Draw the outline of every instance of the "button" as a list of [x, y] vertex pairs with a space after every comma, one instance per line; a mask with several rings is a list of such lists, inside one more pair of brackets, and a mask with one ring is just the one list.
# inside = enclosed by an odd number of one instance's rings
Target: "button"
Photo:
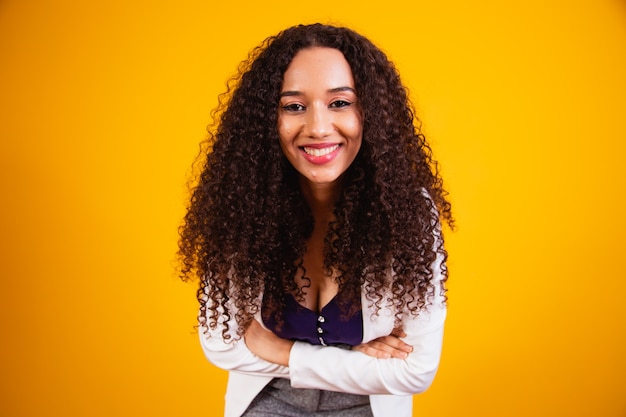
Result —
[[321, 336], [318, 338], [322, 346], [327, 346], [327, 345], [322, 337]]
[[325, 318], [324, 317], [320, 315], [318, 318], [318, 322], [323, 323], [325, 322]]
[[321, 334], [323, 333], [323, 329], [320, 327], [318, 327], [317, 330], [318, 333]]

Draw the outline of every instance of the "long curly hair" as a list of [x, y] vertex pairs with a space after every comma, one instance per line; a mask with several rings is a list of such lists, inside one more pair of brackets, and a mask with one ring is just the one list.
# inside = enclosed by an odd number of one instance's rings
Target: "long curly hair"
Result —
[[[392, 306], [398, 321], [403, 311], [418, 315], [430, 302], [434, 293], [432, 265], [439, 258], [444, 276], [441, 285], [445, 295], [446, 270], [440, 219], [453, 228], [454, 222], [438, 168], [396, 69], [383, 52], [367, 39], [348, 28], [315, 24], [294, 26], [266, 39], [239, 67], [239, 75], [228, 81], [226, 93], [222, 94], [200, 156], [200, 170], [194, 184], [187, 212], [180, 230], [179, 255], [181, 279], [199, 278], [198, 300], [200, 304], [199, 325], [213, 329], [223, 324], [222, 336], [227, 340], [241, 336], [261, 306], [261, 292], [263, 296], [263, 312], [274, 315], [281, 324], [286, 293], [303, 294], [293, 278], [302, 265], [306, 241], [313, 229], [313, 218], [300, 189], [297, 173], [281, 151], [277, 127], [278, 108], [283, 76], [293, 58], [300, 50], [314, 46], [334, 48], [342, 52], [350, 66], [363, 115], [362, 144], [356, 159], [344, 174], [343, 187], [324, 244], [324, 269], [335, 273], [339, 289], [337, 299], [344, 314], [351, 315], [359, 309], [362, 290], [378, 312], [385, 305]], [[237, 329], [231, 329], [228, 322], [234, 318]]]

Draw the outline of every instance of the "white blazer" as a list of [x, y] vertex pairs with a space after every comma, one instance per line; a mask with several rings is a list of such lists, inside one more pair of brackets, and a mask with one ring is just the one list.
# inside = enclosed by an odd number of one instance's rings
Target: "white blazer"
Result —
[[[403, 330], [407, 335], [403, 340], [414, 348], [407, 359], [377, 359], [356, 351], [313, 345], [303, 342], [295, 342], [291, 350], [288, 367], [267, 362], [254, 355], [247, 347], [243, 338], [226, 344], [221, 336], [221, 325], [205, 334], [203, 326], [199, 330], [201, 346], [208, 360], [217, 366], [230, 371], [226, 394], [225, 417], [240, 417], [260, 391], [275, 377], [288, 378], [294, 388], [308, 388], [368, 395], [374, 417], [412, 417], [412, 395], [423, 392], [431, 385], [438, 367], [440, 358], [446, 309], [439, 283], [442, 277], [440, 268], [441, 256], [437, 256], [433, 266], [433, 281], [436, 290], [432, 305], [417, 317], [407, 313], [403, 315]], [[394, 316], [390, 308], [382, 308], [377, 315], [373, 315], [374, 309], [362, 293], [364, 343], [393, 332]], [[236, 329], [234, 318], [230, 323], [230, 329]], [[255, 318], [262, 324], [260, 313]]]

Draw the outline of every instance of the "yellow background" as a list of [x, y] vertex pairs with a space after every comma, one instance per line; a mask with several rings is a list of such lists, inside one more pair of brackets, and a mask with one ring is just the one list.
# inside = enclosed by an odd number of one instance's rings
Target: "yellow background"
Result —
[[349, 25], [371, 38], [396, 62], [416, 104], [450, 190], [459, 227], [457, 232], [447, 234], [451, 270], [449, 319], [440, 371], [430, 391], [415, 398], [415, 416], [626, 416], [625, 184], [626, 174], [626, 5], [618, 0], [407, 1], [370, 3], [355, 0], [306, 2], [186, 0], [170, 3], [150, 1], [4, 0], [0, 2], [1, 275], [0, 416], [221, 416], [226, 373], [211, 366], [202, 356], [193, 328], [195, 317], [194, 285], [179, 283], [173, 272], [178, 226], [184, 210], [185, 181], [219, 93], [241, 59], [264, 38], [289, 25], [319, 21]]

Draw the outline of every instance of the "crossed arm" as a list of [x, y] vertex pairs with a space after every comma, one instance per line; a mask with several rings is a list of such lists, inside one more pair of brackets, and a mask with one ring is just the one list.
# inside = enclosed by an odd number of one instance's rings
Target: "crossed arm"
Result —
[[[280, 338], [257, 322], [254, 319], [245, 334], [245, 342], [248, 348], [254, 354], [260, 358], [272, 363], [284, 366], [289, 366], [289, 360], [291, 349], [294, 344], [293, 341]], [[406, 336], [403, 330], [397, 328], [392, 334], [375, 339], [366, 343], [361, 344], [352, 348], [352, 350], [361, 352], [367, 355], [375, 358], [384, 359], [394, 358], [401, 359], [406, 359], [413, 349], [412, 346], [404, 342], [401, 338]]]
[[235, 372], [271, 377], [288, 378], [294, 388], [312, 388], [366, 395], [382, 394], [411, 395], [426, 390], [434, 378], [439, 363], [446, 310], [444, 304], [436, 303], [420, 317], [407, 317], [403, 323], [403, 331], [392, 331], [393, 317], [390, 326], [376, 326], [380, 334], [385, 327], [390, 334], [381, 336], [348, 350], [335, 347], [318, 346], [282, 339], [263, 327], [259, 322], [254, 320], [241, 339], [229, 342], [222, 340], [220, 326], [207, 335], [200, 331], [202, 347], [207, 358], [218, 367]]
[[[366, 395], [385, 394], [410, 395], [424, 391], [430, 386], [437, 370], [441, 352], [446, 309], [443, 294], [437, 290], [432, 304], [417, 316], [406, 313], [401, 324], [403, 328], [394, 330], [394, 317], [387, 315], [371, 316], [371, 310], [364, 309], [364, 319], [369, 320], [364, 328], [365, 342], [348, 350], [330, 346], [319, 346], [282, 339], [262, 326], [259, 313], [242, 338], [225, 342], [222, 337], [223, 326], [219, 325], [213, 330], [205, 329], [208, 333], [200, 331], [201, 345], [207, 358], [216, 366], [234, 372], [271, 377], [288, 378], [294, 388], [311, 388]], [[441, 273], [436, 260], [435, 264], [433, 284], [438, 288]], [[236, 322], [231, 318], [230, 329], [236, 329]]]

